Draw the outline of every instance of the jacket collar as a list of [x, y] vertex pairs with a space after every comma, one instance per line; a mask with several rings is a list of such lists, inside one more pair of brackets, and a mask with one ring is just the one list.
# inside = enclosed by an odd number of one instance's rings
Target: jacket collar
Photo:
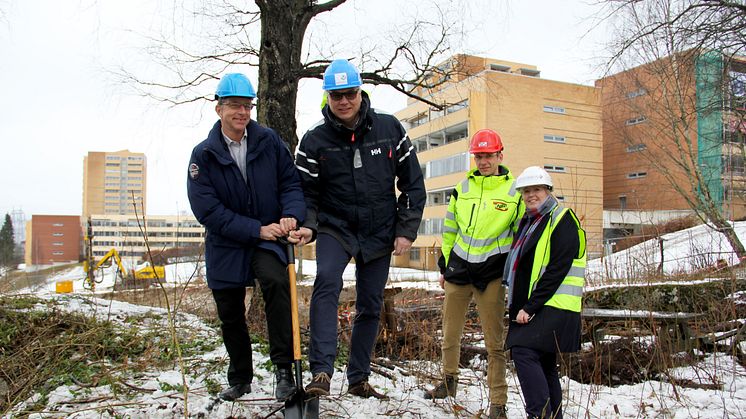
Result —
[[[210, 151], [214, 155], [221, 164], [226, 165], [233, 163], [233, 159], [225, 141], [221, 129], [222, 125], [219, 119], [210, 131], [207, 138], [206, 150]], [[267, 143], [268, 130], [261, 126], [255, 120], [251, 120], [246, 128], [247, 154], [247, 160], [251, 161], [266, 147]]]
[[322, 113], [326, 122], [337, 131], [344, 132], [353, 132], [357, 135], [369, 131], [372, 126], [372, 115], [373, 111], [371, 107], [370, 99], [367, 93], [363, 90], [361, 90], [361, 94], [362, 98], [358, 121], [352, 130], [344, 126], [340, 120], [332, 113], [328, 104], [325, 105], [322, 109]]

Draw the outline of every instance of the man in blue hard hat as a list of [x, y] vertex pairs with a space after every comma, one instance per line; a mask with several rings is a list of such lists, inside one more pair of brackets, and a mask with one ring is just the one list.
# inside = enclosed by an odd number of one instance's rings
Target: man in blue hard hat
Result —
[[[329, 100], [322, 109], [324, 120], [309, 130], [301, 140], [295, 162], [300, 171], [307, 205], [306, 220], [300, 229], [290, 233], [303, 244], [316, 240], [317, 270], [310, 306], [310, 340], [309, 358], [313, 379], [305, 391], [311, 395], [328, 395], [337, 347], [337, 307], [342, 284], [342, 273], [351, 259], [355, 259], [357, 298], [349, 351], [349, 364], [347, 368], [348, 393], [363, 397], [387, 398], [369, 385], [370, 359], [377, 335], [385, 285], [387, 281], [392, 251], [395, 256], [408, 251], [416, 237], [425, 202], [425, 190], [422, 172], [413, 147], [403, 127], [394, 116], [378, 112], [372, 108], [367, 93], [361, 90], [362, 81], [358, 70], [346, 60], [334, 60], [325, 71], [323, 85]], [[397, 199], [395, 188], [401, 192]]]
[[270, 358], [276, 368], [276, 397], [283, 401], [294, 393], [295, 387], [291, 366], [293, 359], [289, 283], [285, 247], [276, 240], [286, 236], [305, 219], [306, 209], [299, 175], [288, 147], [274, 131], [251, 120], [250, 114], [256, 94], [248, 78], [244, 74], [232, 73], [222, 77], [216, 91], [216, 112], [220, 118], [203, 141], [194, 148], [189, 164], [187, 184], [190, 203], [194, 216], [206, 227], [205, 258], [208, 284], [215, 301], [224, 341], [230, 360], [227, 376], [229, 387], [218, 394], [222, 400], [232, 401], [251, 391], [253, 373], [251, 344], [246, 321], [246, 287], [258, 282], [264, 299], [269, 336]]

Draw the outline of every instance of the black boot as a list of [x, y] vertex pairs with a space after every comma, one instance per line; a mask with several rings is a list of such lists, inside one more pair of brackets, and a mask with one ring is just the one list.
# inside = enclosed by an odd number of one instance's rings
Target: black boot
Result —
[[242, 396], [251, 392], [251, 387], [250, 383], [240, 384], [234, 385], [220, 392], [218, 396], [221, 399], [227, 401], [234, 401]]
[[276, 388], [275, 393], [277, 400], [282, 401], [286, 400], [294, 394], [296, 390], [291, 368], [287, 367], [277, 367], [275, 374], [276, 376]]

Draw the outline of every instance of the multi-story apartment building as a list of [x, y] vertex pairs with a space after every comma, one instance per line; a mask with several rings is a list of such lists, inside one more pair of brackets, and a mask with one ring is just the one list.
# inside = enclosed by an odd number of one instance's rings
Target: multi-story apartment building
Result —
[[[97, 259], [104, 255], [113, 247], [117, 250], [123, 261], [131, 263], [147, 259], [148, 246], [153, 254], [157, 254], [167, 249], [178, 248], [197, 248], [202, 244], [204, 237], [204, 227], [190, 214], [188, 215], [149, 216], [144, 218], [124, 215], [94, 215], [90, 217], [92, 250], [93, 257]], [[147, 237], [147, 246], [144, 238]]]
[[410, 100], [406, 108], [396, 113], [397, 118], [403, 123], [416, 148], [425, 178], [427, 201], [418, 238], [409, 254], [394, 261], [396, 265], [435, 269], [440, 250], [443, 221], [452, 189], [475, 165], [468, 151], [470, 136], [479, 129], [489, 128], [499, 132], [505, 148], [503, 163], [517, 176], [526, 166], [541, 165], [552, 175], [555, 186], [554, 193], [561, 202], [576, 211], [587, 233], [589, 256], [600, 255], [602, 239], [602, 130], [599, 88], [543, 79], [535, 66], [467, 55], [456, 55], [439, 67], [441, 71], [424, 84], [445, 81], [433, 89], [418, 87], [415, 92], [433, 103], [444, 105], [444, 109], [438, 110], [422, 102]]
[[746, 57], [726, 57], [719, 53], [691, 50], [654, 61], [598, 80], [595, 85], [602, 89], [604, 153], [604, 208], [609, 215], [607, 228], [633, 230], [636, 224], [663, 220], [686, 213], [701, 193], [708, 193], [714, 203], [727, 218], [743, 218], [746, 214], [746, 166], [744, 162], [744, 145], [746, 141]]
[[82, 233], [80, 216], [60, 215], [32, 215], [31, 220], [26, 223], [25, 262], [28, 266], [35, 265], [51, 265], [63, 263], [74, 263], [79, 261], [81, 255]]
[[90, 152], [84, 158], [83, 187], [83, 217], [95, 214], [114, 214], [137, 215], [147, 214], [146, 207], [146, 156], [142, 153], [133, 153], [127, 150], [123, 150], [115, 152]]

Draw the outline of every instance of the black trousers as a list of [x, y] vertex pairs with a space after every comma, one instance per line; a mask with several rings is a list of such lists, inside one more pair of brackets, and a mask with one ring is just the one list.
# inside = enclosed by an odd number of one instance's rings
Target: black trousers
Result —
[[556, 362], [557, 354], [553, 352], [545, 352], [531, 348], [514, 345], [511, 349], [511, 354], [518, 377], [526, 405], [525, 410], [529, 418], [540, 418], [563, 419], [562, 407], [562, 391]]
[[[290, 364], [293, 360], [292, 349], [292, 332], [290, 306], [289, 283], [287, 268], [273, 252], [256, 248], [252, 258], [252, 268], [264, 298], [270, 349], [270, 358], [274, 365]], [[251, 343], [246, 320], [245, 287], [240, 288], [212, 290], [220, 321], [224, 343], [230, 359], [228, 374], [228, 382], [230, 386], [252, 382], [253, 376], [252, 354]]]

